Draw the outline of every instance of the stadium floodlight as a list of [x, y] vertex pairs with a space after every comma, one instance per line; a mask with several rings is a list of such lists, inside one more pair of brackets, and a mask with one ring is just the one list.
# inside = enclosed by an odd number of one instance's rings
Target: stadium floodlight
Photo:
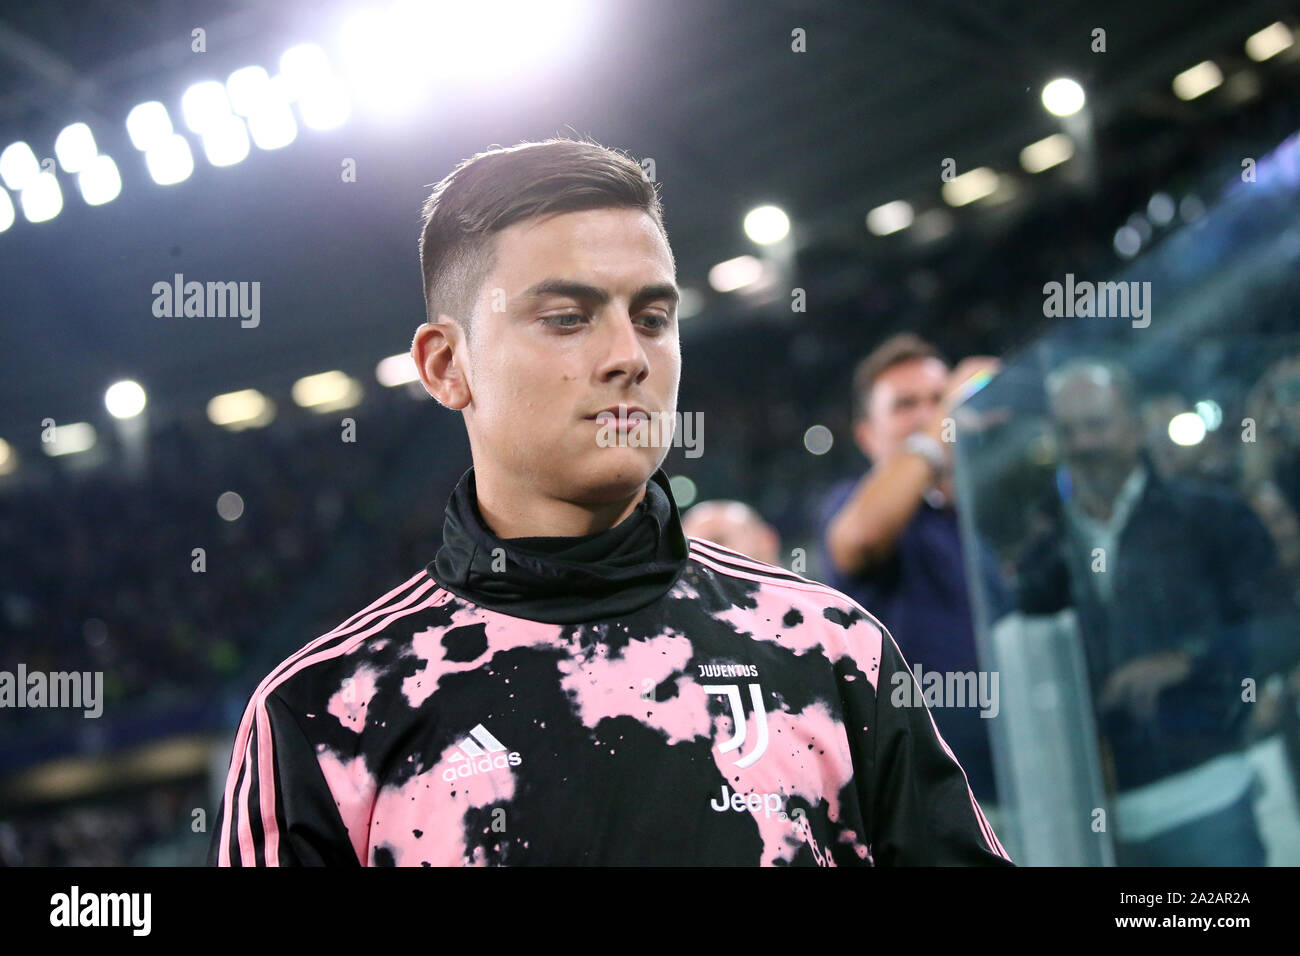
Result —
[[233, 431], [265, 426], [274, 418], [275, 406], [265, 395], [255, 389], [246, 389], [214, 396], [208, 403], [206, 409], [209, 420], [214, 424]]
[[[375, 9], [362, 10], [348, 19], [340, 34], [340, 47], [349, 79], [359, 99], [378, 112], [395, 113], [412, 105], [434, 78], [419, 50], [421, 38], [438, 33], [437, 24], [429, 19], [433, 12], [427, 4], [395, 5], [382, 12]], [[449, 35], [457, 35], [462, 46], [466, 38], [452, 29]]]
[[146, 151], [163, 142], [173, 135], [174, 129], [166, 107], [159, 101], [150, 101], [136, 105], [127, 116], [126, 126], [132, 142], [137, 150]]
[[31, 222], [36, 223], [50, 220], [57, 216], [63, 207], [62, 193], [55, 175], [49, 172], [42, 172], [26, 186], [20, 195], [20, 201], [25, 217]]
[[106, 155], [97, 155], [78, 175], [78, 184], [84, 200], [88, 205], [95, 206], [110, 202], [120, 194], [122, 184], [120, 174], [116, 165], [112, 158]]
[[0, 437], [0, 475], [12, 474], [17, 469], [17, 456], [8, 442]]
[[1172, 82], [1173, 91], [1181, 99], [1189, 101], [1207, 93], [1221, 85], [1224, 78], [1219, 67], [1211, 60], [1206, 60], [1176, 75]]
[[[524, 72], [538, 67], [551, 68], [566, 57], [585, 26], [588, 0], [555, 0], [541, 5], [533, 0], [481, 0], [477, 3], [435, 4], [422, 0], [399, 0], [386, 6], [359, 11], [344, 23], [338, 40], [346, 75], [357, 100], [379, 112], [391, 114], [417, 103], [439, 83], [517, 81]], [[456, 37], [456, 42], [441, 45], [436, 57], [428, 56], [427, 36]]]
[[1074, 142], [1066, 133], [1056, 133], [1032, 143], [1022, 149], [1019, 156], [1021, 167], [1030, 173], [1039, 173], [1065, 162], [1074, 155]]
[[417, 381], [419, 377], [414, 361], [409, 353], [400, 353], [381, 360], [376, 366], [375, 373], [377, 381], [385, 387], [394, 387]]
[[210, 123], [202, 135], [202, 140], [205, 154], [210, 164], [217, 167], [231, 166], [240, 162], [248, 156], [250, 149], [248, 130], [241, 118], [230, 114]]
[[775, 205], [763, 205], [751, 210], [744, 218], [743, 225], [745, 233], [751, 241], [761, 245], [773, 244], [786, 237], [790, 230], [790, 222], [786, 213]]
[[905, 200], [896, 200], [871, 209], [866, 216], [866, 224], [869, 231], [877, 236], [885, 236], [907, 228], [911, 225], [914, 219], [914, 211], [912, 205]]
[[1041, 99], [1045, 108], [1054, 115], [1061, 117], [1073, 115], [1079, 112], [1084, 106], [1086, 97], [1082, 86], [1073, 79], [1065, 78], [1057, 78], [1046, 84], [1041, 93]]
[[293, 142], [297, 135], [298, 127], [288, 103], [268, 97], [257, 110], [248, 117], [248, 126], [253, 141], [261, 150], [272, 150], [281, 148]]
[[291, 101], [299, 99], [334, 79], [330, 64], [325, 52], [317, 44], [305, 43], [290, 48], [280, 57], [280, 72], [279, 77], [284, 86], [286, 97]]
[[999, 175], [987, 167], [977, 167], [943, 184], [941, 191], [944, 200], [950, 205], [956, 207], [963, 206], [991, 195], [997, 190], [1000, 180]]
[[[443, 45], [436, 66], [442, 76], [492, 80], [507, 73], [516, 77], [528, 70], [552, 67], [556, 59], [568, 56], [591, 22], [588, 12], [595, 6], [588, 0], [552, 0], [544, 4], [531, 0], [490, 0], [486, 2], [435, 5], [417, 0], [400, 0], [392, 9], [399, 33], [418, 41], [430, 34], [457, 37], [458, 43]], [[427, 56], [416, 46], [412, 62], [420, 63]], [[437, 18], [429, 26], [429, 6]]]
[[1202, 417], [1194, 412], [1183, 412], [1172, 417], [1168, 424], [1167, 431], [1168, 436], [1173, 443], [1185, 447], [1197, 445], [1203, 441], [1207, 432], [1206, 424]]
[[1294, 42], [1292, 31], [1282, 22], [1277, 21], [1251, 35], [1245, 42], [1245, 48], [1249, 57], [1257, 62], [1262, 62], [1291, 47]]
[[[544, 5], [533, 0], [481, 0], [477, 3], [435, 4], [422, 0], [398, 0], [390, 4], [359, 11], [344, 23], [338, 39], [348, 83], [357, 100], [378, 112], [391, 115], [419, 102], [440, 82], [496, 82], [507, 79], [517, 81], [524, 72], [537, 68], [551, 68], [566, 57], [586, 25], [589, 0], [552, 0]], [[437, 56], [431, 58], [426, 45], [430, 36], [455, 37], [455, 42], [440, 45]]]
[[249, 66], [233, 71], [226, 81], [226, 89], [230, 105], [235, 113], [246, 117], [257, 111], [270, 89], [270, 78], [265, 68], [258, 66]]
[[342, 125], [350, 117], [351, 109], [349, 96], [342, 82], [331, 76], [320, 85], [313, 88], [299, 99], [299, 108], [303, 123], [311, 129], [322, 131], [334, 129]]
[[178, 183], [185, 180], [192, 174], [194, 167], [193, 156], [188, 142], [182, 135], [173, 133], [164, 140], [150, 147], [145, 154], [146, 164], [152, 178], [158, 185], [168, 185]]
[[65, 127], [57, 136], [55, 142], [55, 153], [60, 165], [67, 173], [74, 174], [80, 172], [94, 159], [98, 152], [93, 135], [88, 125], [83, 122], [78, 122]]
[[11, 199], [7, 191], [0, 190], [0, 232], [6, 231], [13, 223], [15, 219], [15, 210]]
[[210, 80], [194, 84], [186, 90], [182, 97], [182, 114], [189, 129], [198, 134], [203, 134], [212, 126], [221, 122], [231, 115], [230, 104], [224, 85], [217, 81]]
[[744, 255], [715, 264], [710, 270], [708, 276], [711, 287], [717, 292], [732, 292], [757, 283], [763, 277], [763, 266], [760, 260], [750, 255]]
[[292, 386], [291, 394], [295, 403], [314, 412], [323, 413], [354, 406], [360, 402], [362, 395], [362, 390], [359, 382], [338, 369], [299, 378]]
[[10, 144], [0, 155], [0, 176], [9, 190], [21, 191], [40, 174], [41, 170], [38, 160], [28, 143], [20, 141]]
[[104, 398], [106, 408], [113, 417], [119, 419], [128, 419], [139, 415], [144, 409], [147, 403], [147, 397], [142, 385], [132, 380], [123, 380], [113, 384], [106, 390]]
[[51, 433], [51, 440], [42, 442], [43, 451], [50, 457], [86, 452], [96, 444], [96, 432], [91, 424], [83, 422], [78, 422], [55, 427]]

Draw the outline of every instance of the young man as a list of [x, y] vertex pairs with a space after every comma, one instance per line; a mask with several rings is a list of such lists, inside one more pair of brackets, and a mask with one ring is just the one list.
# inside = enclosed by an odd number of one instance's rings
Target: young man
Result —
[[675, 271], [655, 187], [634, 161], [591, 143], [553, 140], [477, 154], [437, 185], [427, 205], [421, 245], [428, 322], [416, 332], [412, 353], [426, 388], [443, 406], [463, 413], [474, 460], [447, 505], [442, 548], [428, 568], [292, 656], [266, 678], [252, 697], [238, 733], [209, 862], [225, 865], [699, 864], [1010, 864], [925, 708], [894, 708], [876, 687], [907, 667], [885, 629], [863, 609], [828, 587], [684, 534], [661, 464], [670, 444], [644, 445], [650, 416], [675, 413], [680, 368]]

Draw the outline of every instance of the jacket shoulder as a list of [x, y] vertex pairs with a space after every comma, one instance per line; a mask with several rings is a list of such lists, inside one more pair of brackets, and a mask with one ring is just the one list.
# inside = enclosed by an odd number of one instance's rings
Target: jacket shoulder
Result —
[[429, 608], [445, 599], [449, 595], [423, 570], [344, 620], [332, 629], [304, 644], [271, 669], [258, 688], [258, 695], [267, 696], [277, 692], [283, 698], [296, 697], [303, 691], [317, 687], [320, 681], [330, 682], [331, 678], [351, 675], [357, 668], [355, 653], [365, 648], [379, 649], [388, 638], [388, 631], [395, 623]]
[[888, 633], [884, 625], [868, 610], [840, 590], [781, 567], [754, 559], [734, 550], [698, 537], [688, 537], [691, 560], [710, 570], [721, 580], [734, 582], [752, 593], [754, 584], [758, 585], [760, 594], [778, 599], [806, 618], [810, 616], [823, 618], [831, 623], [847, 629], [862, 622], [884, 634]]

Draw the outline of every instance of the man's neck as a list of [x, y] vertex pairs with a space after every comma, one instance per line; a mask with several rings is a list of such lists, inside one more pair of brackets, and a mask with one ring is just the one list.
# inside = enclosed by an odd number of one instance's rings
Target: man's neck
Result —
[[504, 484], [480, 472], [475, 468], [475, 486], [478, 509], [484, 521], [497, 537], [504, 540], [527, 537], [576, 537], [605, 531], [616, 526], [631, 515], [646, 493], [646, 485], [642, 486], [628, 498], [608, 504], [586, 505], [545, 496], [534, 489]]
[[1092, 519], [1104, 522], [1112, 520], [1115, 510], [1126, 487], [1138, 472], [1141, 463], [1135, 463], [1121, 479], [1102, 489], [1082, 483], [1078, 484], [1078, 499], [1080, 508]]
[[1112, 515], [1115, 503], [1115, 494], [1100, 494], [1085, 487], [1081, 487], [1078, 499], [1081, 510], [1090, 517], [1102, 521], [1108, 521]]

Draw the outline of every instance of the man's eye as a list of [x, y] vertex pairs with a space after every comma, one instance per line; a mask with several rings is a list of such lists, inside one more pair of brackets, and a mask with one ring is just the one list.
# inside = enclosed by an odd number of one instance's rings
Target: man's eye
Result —
[[661, 330], [667, 328], [669, 324], [669, 320], [667, 316], [659, 313], [648, 313], [643, 317], [648, 320], [648, 324], [652, 329]]
[[572, 328], [576, 327], [576, 322], [572, 323], [560, 320], [574, 319], [579, 322], [586, 319], [582, 313], [567, 313], [562, 315], [547, 316], [543, 317], [542, 321], [551, 326], [557, 328]]

